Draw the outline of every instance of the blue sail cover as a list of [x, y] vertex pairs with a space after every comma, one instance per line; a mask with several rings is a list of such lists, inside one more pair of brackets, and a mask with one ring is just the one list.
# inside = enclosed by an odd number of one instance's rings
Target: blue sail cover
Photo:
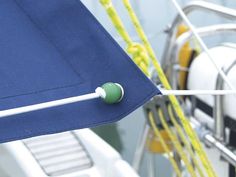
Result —
[[109, 81], [119, 83], [125, 88], [125, 97], [121, 103], [113, 105], [107, 105], [101, 99], [96, 99], [18, 115], [8, 117], [0, 118], [0, 143], [4, 142], [26, 138], [39, 135], [54, 133], [70, 130], [90, 127], [119, 120], [143, 104], [155, 95], [160, 93], [158, 89], [149, 81], [125, 53], [84, 6], [79, 0], [1, 0], [0, 5], [0, 20], [1, 24], [0, 31], [0, 110], [2, 110], [35, 104], [84, 94], [94, 92], [95, 88]]

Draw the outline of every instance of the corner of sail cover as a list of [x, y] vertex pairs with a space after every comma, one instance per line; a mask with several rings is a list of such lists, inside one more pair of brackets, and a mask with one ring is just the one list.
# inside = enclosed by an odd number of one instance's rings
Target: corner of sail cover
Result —
[[87, 9], [83, 5], [80, 1], [57, 0], [45, 1], [23, 0], [3, 0], [0, 5], [0, 16], [1, 20], [0, 37], [0, 56], [1, 60], [0, 71], [0, 110], [4, 110], [61, 99], [81, 95], [92, 92], [94, 92], [95, 88], [107, 82], [113, 82], [121, 84], [126, 92], [123, 99], [120, 103], [113, 105], [109, 105], [98, 99], [80, 102], [12, 116], [0, 118], [0, 143], [4, 142], [42, 135], [83, 128], [91, 127], [119, 120], [143, 104], [155, 95], [160, 94], [159, 90], [153, 85], [150, 81], [136, 66], [119, 46], [104, 29]]

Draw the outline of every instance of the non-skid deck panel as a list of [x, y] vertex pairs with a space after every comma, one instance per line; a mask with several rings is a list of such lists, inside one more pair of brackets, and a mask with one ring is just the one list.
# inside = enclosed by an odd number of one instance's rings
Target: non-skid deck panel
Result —
[[49, 135], [36, 137], [27, 139], [23, 141], [26, 146], [30, 151], [35, 159], [39, 164], [40, 166], [48, 176], [60, 176], [72, 173], [89, 169], [93, 166], [93, 162], [90, 156], [85, 148], [76, 135], [71, 131], [70, 132], [66, 132], [53, 135]]
[[38, 1], [32, 0], [2, 0], [0, 4], [0, 19], [1, 23], [0, 34], [0, 107], [1, 110], [74, 96], [83, 94], [93, 92], [95, 88], [106, 82], [110, 81], [119, 83], [125, 88], [125, 96], [122, 102], [116, 105], [107, 105], [98, 99], [58, 107], [4, 118], [0, 118], [0, 142], [15, 140], [40, 135], [94, 126], [106, 123], [117, 121], [131, 112], [155, 95], [161, 93], [143, 74], [83, 5], [79, 0], [42, 0]]

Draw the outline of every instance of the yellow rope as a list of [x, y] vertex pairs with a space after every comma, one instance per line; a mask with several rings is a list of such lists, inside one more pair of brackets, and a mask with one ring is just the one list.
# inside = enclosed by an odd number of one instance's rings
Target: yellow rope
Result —
[[[116, 11], [113, 6], [111, 1], [109, 0], [100, 0], [101, 3], [105, 8], [111, 20], [121, 37], [123, 38], [127, 45], [127, 52], [132, 55], [132, 58], [134, 61], [141, 69], [146, 75], [149, 75], [148, 71], [149, 59], [145, 48], [140, 44], [132, 42], [132, 40], [126, 30], [122, 22], [118, 16]], [[166, 152], [169, 159], [172, 165], [174, 170], [178, 177], [182, 177], [181, 172], [177, 164], [171, 154], [170, 150], [167, 145], [159, 131], [157, 127], [153, 129], [155, 134], [159, 139], [162, 145], [165, 152]], [[155, 125], [153, 118], [151, 114], [150, 118], [152, 122], [152, 125]]]
[[132, 55], [132, 58], [133, 60], [148, 77], [149, 75], [148, 70], [149, 62], [149, 58], [146, 51], [145, 46], [144, 48], [141, 44], [135, 43], [133, 42], [126, 30], [114, 7], [113, 6], [111, 0], [100, 0], [101, 4], [103, 5], [113, 24], [121, 37], [123, 38], [127, 45], [127, 52]]
[[141, 44], [135, 43], [131, 43], [127, 48], [127, 52], [132, 55], [132, 58], [133, 60], [140, 69], [148, 76], [149, 76], [148, 68], [149, 66], [149, 58], [147, 54], [146, 50]]
[[[141, 49], [135, 50], [137, 51], [133, 53], [129, 50], [136, 47], [129, 36], [125, 29], [110, 0], [100, 0], [102, 4], [105, 8], [114, 25], [119, 33], [127, 44], [128, 46], [128, 53], [132, 54], [134, 58], [134, 56], [138, 56], [137, 53], [144, 53], [143, 49], [139, 50]], [[137, 30], [139, 34], [140, 35], [145, 47], [149, 54], [158, 73], [159, 73], [159, 77], [163, 79], [160, 80], [164, 80], [163, 85], [167, 85], [167, 89], [168, 88], [168, 84], [170, 90], [170, 85], [169, 85], [167, 79], [166, 79], [164, 74], [160, 67], [160, 66], [155, 57], [155, 55], [150, 46], [144, 33], [141, 28], [141, 30]], [[193, 143], [194, 131], [193, 133], [189, 133], [192, 129], [190, 126], [188, 121], [183, 120], [183, 116], [181, 120], [184, 127], [186, 131], [189, 135], [195, 149], [199, 156], [201, 160], [205, 158], [204, 154], [201, 153], [201, 146], [197, 148], [195, 148], [201, 143], [197, 142]], [[171, 100], [178, 115], [181, 117], [181, 113], [183, 115], [183, 113], [176, 98], [174, 96], [170, 96], [170, 100]], [[147, 74], [147, 70], [143, 69], [147, 66], [147, 62], [148, 58], [146, 56], [142, 59], [138, 58], [133, 60], [140, 66], [141, 64], [137, 61], [142, 61], [145, 66], [143, 65], [142, 70]], [[205, 163], [203, 162], [205, 169], [207, 169], [207, 173], [210, 174], [209, 169], [207, 165], [207, 160]], [[140, 29], [139, 27], [139, 23], [135, 23], [135, 27]], [[137, 17], [133, 13], [133, 17]], [[142, 47], [138, 47], [136, 48], [140, 48]]]
[[112, 22], [115, 27], [120, 35], [129, 46], [132, 42], [132, 41], [129, 35], [125, 29], [125, 28], [116, 11], [112, 4], [111, 0], [100, 0], [100, 2], [106, 10], [107, 13], [111, 19]]
[[169, 127], [163, 115], [163, 113], [161, 109], [158, 109], [158, 114], [161, 122], [164, 128], [167, 132], [173, 143], [177, 153], [178, 153], [181, 158], [185, 164], [187, 169], [188, 170], [190, 175], [193, 177], [197, 177], [197, 176], [192, 165], [189, 161], [188, 158], [184, 152], [184, 151], [180, 143], [179, 142], [177, 137], [172, 131]]
[[149, 112], [149, 120], [152, 128], [155, 134], [158, 138], [160, 142], [163, 147], [163, 148], [167, 155], [169, 160], [170, 160], [170, 162], [172, 165], [174, 170], [178, 177], [179, 177], [183, 176], [181, 174], [181, 172], [176, 162], [171, 154], [169, 149], [161, 135], [159, 130], [154, 120], [152, 112]]
[[[169, 98], [171, 102], [176, 113], [180, 119], [183, 126], [183, 127], [188, 135], [193, 147], [200, 159], [209, 177], [216, 177], [216, 175], [212, 167], [202, 146], [198, 137], [191, 126], [188, 120], [185, 116], [179, 103], [177, 99], [174, 95], [170, 95]], [[171, 90], [171, 87], [160, 65], [150, 44], [149, 43], [147, 38], [130, 4], [129, 0], [123, 0], [123, 2], [128, 12], [132, 22], [147, 51], [156, 70], [163, 85], [167, 90]]]
[[185, 144], [184, 145], [189, 153], [192, 160], [198, 171], [200, 176], [203, 177], [204, 177], [203, 171], [202, 170], [198, 163], [196, 157], [195, 159], [195, 155], [192, 149], [190, 144], [189, 143], [186, 139], [185, 135], [177, 121], [176, 121], [172, 111], [172, 109], [170, 105], [168, 105], [168, 111], [170, 118], [171, 121], [175, 127], [175, 128], [177, 132], [180, 137], [181, 141]]

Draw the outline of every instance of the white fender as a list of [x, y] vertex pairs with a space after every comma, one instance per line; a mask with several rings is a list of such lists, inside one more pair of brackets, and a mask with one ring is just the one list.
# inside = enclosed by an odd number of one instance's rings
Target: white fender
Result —
[[[216, 81], [218, 74], [217, 70], [216, 69], [210, 60], [205, 53], [202, 53], [193, 61], [190, 67], [189, 71], [187, 87], [190, 90], [194, 90], [198, 89], [205, 90], [214, 90], [216, 87]], [[220, 46], [210, 49], [210, 52], [218, 66], [222, 68], [225, 67], [229, 66], [235, 59], [236, 61], [236, 47], [230, 46], [225, 46], [227, 45], [223, 46]], [[236, 95], [225, 95], [224, 98], [223, 105], [225, 114], [236, 120]], [[212, 107], [214, 104], [214, 97], [211, 95], [198, 95], [197, 98], [200, 98], [199, 99], [207, 104]], [[230, 81], [236, 89], [236, 64], [229, 72], [227, 75]], [[229, 88], [225, 83], [223, 89], [229, 89]]]

